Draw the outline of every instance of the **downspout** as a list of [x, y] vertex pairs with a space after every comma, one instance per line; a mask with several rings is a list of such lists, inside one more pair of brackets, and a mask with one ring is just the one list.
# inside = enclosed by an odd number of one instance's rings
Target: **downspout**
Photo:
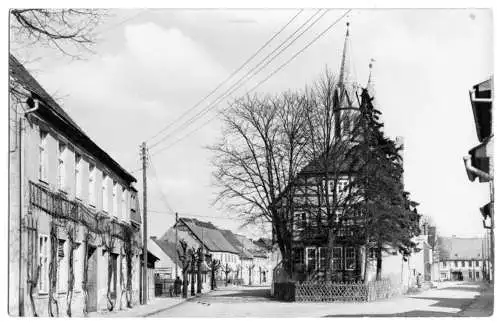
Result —
[[[18, 310], [19, 316], [24, 316], [24, 288], [22, 278], [22, 243], [23, 201], [23, 179], [22, 142], [23, 118], [22, 113], [19, 117], [18, 134], [18, 149], [19, 155], [18, 159], [19, 167], [19, 224], [19, 279], [18, 277], [19, 285], [18, 283], [19, 291]], [[35, 99], [29, 98], [27, 102], [30, 109], [23, 112], [25, 116], [26, 115], [35, 111], [39, 109], [39, 101]], [[33, 103], [33, 107], [31, 107], [31, 103]]]
[[472, 166], [471, 160], [471, 156], [469, 155], [463, 157], [464, 163], [467, 170], [477, 175], [478, 176], [483, 178], [489, 181], [493, 181], [493, 176]]

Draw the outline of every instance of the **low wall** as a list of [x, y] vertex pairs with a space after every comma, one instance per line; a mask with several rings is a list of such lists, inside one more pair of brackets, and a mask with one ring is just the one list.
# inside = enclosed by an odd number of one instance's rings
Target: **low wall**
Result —
[[337, 301], [360, 302], [365, 302], [385, 299], [402, 294], [402, 287], [398, 284], [394, 284], [387, 280], [369, 282], [368, 284], [360, 283], [343, 283], [321, 282], [292, 282], [274, 283], [274, 290], [273, 295], [276, 299], [284, 301], [309, 302], [333, 302]]

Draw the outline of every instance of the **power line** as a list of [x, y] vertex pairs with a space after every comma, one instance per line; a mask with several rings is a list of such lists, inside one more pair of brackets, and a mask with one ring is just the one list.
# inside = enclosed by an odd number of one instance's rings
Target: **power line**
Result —
[[159, 189], [160, 189], [160, 196], [163, 201], [164, 201], [165, 205], [170, 212], [173, 213], [174, 213], [174, 211], [170, 205], [166, 197], [157, 175], [156, 170], [151, 157], [148, 152], [149, 161], [151, 165], [151, 169], [149, 170], [152, 170], [154, 176]]
[[[300, 50], [294, 54], [291, 58], [277, 68], [270, 74], [266, 78], [262, 80], [256, 85], [245, 93], [248, 94], [253, 91], [268, 80], [287, 65], [308, 48], [331, 29], [351, 11], [351, 9], [349, 9], [341, 16], [331, 24], [324, 30], [314, 38], [305, 46]], [[151, 154], [151, 156], [157, 155], [159, 153], [171, 147], [184, 139], [205, 126], [217, 117], [217, 114], [203, 124], [194, 129], [190, 132], [184, 136], [178, 139], [172, 143], [162, 148]]]
[[[218, 104], [237, 90], [271, 63], [275, 59], [295, 42], [299, 38], [320, 20], [329, 10], [326, 10], [318, 17], [298, 35], [289, 42], [285, 47], [280, 50], [280, 48], [284, 45], [293, 37], [317, 15], [321, 12], [321, 8], [312, 15], [290, 35], [283, 41], [270, 53], [253, 67], [242, 77], [224, 92], [218, 96], [215, 100], [193, 116], [177, 127], [172, 131], [150, 146], [151, 149], [158, 145], [172, 135], [178, 130], [185, 126], [188, 126], [212, 109]], [[267, 60], [270, 56], [271, 58]]]
[[215, 89], [214, 89], [199, 101], [195, 105], [185, 112], [180, 116], [147, 140], [147, 141], [151, 140], [155, 138], [163, 132], [179, 121], [184, 117], [190, 112], [199, 106], [204, 101], [218, 90], [231, 79], [239, 72], [252, 60], [268, 45], [287, 27], [302, 13], [304, 9], [301, 9], [298, 13], [291, 18], [279, 31], [275, 32], [273, 36], [268, 40], [252, 55], [238, 68], [231, 73], [226, 79], [217, 85]]

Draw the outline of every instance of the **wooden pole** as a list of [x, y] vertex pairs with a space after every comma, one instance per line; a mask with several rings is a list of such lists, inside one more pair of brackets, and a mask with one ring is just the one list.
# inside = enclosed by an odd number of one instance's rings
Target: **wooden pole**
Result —
[[[177, 229], [178, 225], [177, 226], [178, 220], [178, 214], [176, 211], [175, 216], [175, 248], [177, 248], [178, 244], [178, 233]], [[175, 258], [175, 276], [177, 280], [178, 274], [178, 258], [176, 253]]]
[[147, 229], [147, 170], [147, 151], [146, 142], [142, 142], [142, 147], [143, 179], [143, 232], [143, 264], [142, 268], [143, 272], [143, 287], [142, 304], [147, 304], [148, 285], [147, 264], [147, 256], [148, 252], [147, 247], [148, 234]]

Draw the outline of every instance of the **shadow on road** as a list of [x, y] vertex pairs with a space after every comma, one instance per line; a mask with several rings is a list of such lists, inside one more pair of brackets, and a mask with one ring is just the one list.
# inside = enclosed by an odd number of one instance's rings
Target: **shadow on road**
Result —
[[390, 314], [357, 314], [349, 315], [345, 314], [341, 315], [328, 315], [322, 317], [380, 317], [458, 317], [457, 313], [440, 312], [420, 310], [412, 310], [412, 311]]
[[448, 298], [442, 297], [444, 298], [436, 297], [418, 297], [414, 296], [416, 297], [412, 297], [413, 299], [426, 300], [439, 301], [435, 303], [428, 306], [433, 307], [441, 307], [448, 308], [463, 309], [469, 302], [470, 304], [471, 299], [457, 298]]

